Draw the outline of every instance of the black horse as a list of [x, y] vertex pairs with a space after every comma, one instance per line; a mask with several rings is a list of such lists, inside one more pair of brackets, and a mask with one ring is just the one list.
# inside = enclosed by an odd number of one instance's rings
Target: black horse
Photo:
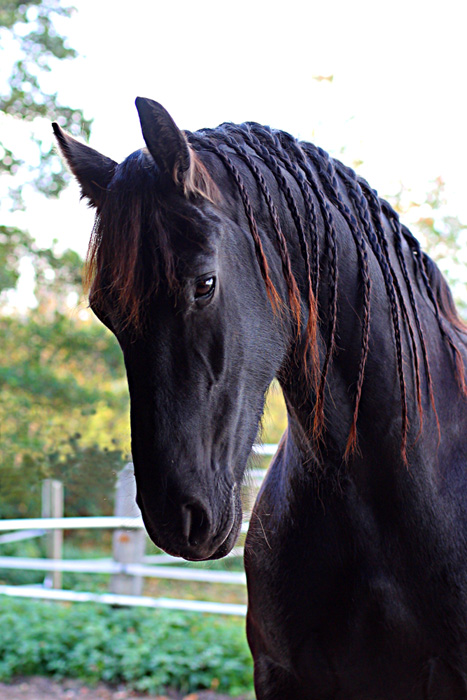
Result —
[[444, 278], [391, 208], [355, 173], [311, 144], [299, 142], [286, 133], [251, 123], [189, 133], [180, 131], [166, 111], [156, 102], [138, 97], [137, 104], [146, 146], [119, 164], [71, 138], [54, 125], [59, 146], [97, 216], [87, 262], [91, 308], [117, 338], [123, 350], [131, 399], [132, 445], [139, 504], [150, 536], [161, 549], [193, 561], [224, 557], [235, 544], [241, 523], [240, 486], [262, 413], [265, 394], [274, 376], [281, 384], [288, 409], [288, 427], [256, 502], [245, 547], [249, 597], [247, 632], [255, 663], [255, 688], [259, 700], [455, 700], [467, 698], [467, 636], [466, 501], [467, 417], [464, 377], [467, 339]]

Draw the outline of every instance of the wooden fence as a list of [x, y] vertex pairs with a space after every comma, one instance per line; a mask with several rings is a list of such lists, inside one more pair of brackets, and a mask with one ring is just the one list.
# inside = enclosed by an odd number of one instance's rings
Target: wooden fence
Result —
[[[132, 465], [128, 465], [118, 477], [116, 494], [115, 515], [104, 517], [63, 517], [63, 488], [59, 481], [48, 480], [44, 482], [42, 497], [42, 517], [34, 519], [20, 519], [0, 520], [0, 530], [7, 533], [0, 536], [0, 544], [40, 536], [46, 536], [47, 558], [0, 556], [0, 569], [12, 569], [44, 571], [46, 575], [43, 585], [0, 585], [0, 595], [56, 600], [98, 602], [114, 605], [152, 607], [236, 615], [246, 615], [246, 605], [141, 596], [144, 578], [153, 577], [157, 578], [200, 582], [245, 585], [246, 581], [244, 572], [233, 572], [204, 569], [192, 564], [180, 567], [180, 559], [164, 554], [145, 556], [146, 534], [141, 516], [135, 501], [135, 486]], [[113, 529], [113, 555], [111, 559], [64, 559], [62, 555], [64, 529]], [[96, 593], [62, 589], [62, 572], [103, 573], [111, 575], [109, 593]], [[248, 484], [243, 495], [247, 512], [251, 505], [264, 475], [264, 470], [250, 470]], [[254, 449], [257, 454], [273, 455], [277, 445], [263, 445]], [[242, 546], [236, 546], [229, 556], [241, 557], [243, 552]], [[246, 521], [242, 526], [242, 533], [246, 532], [248, 525]]]

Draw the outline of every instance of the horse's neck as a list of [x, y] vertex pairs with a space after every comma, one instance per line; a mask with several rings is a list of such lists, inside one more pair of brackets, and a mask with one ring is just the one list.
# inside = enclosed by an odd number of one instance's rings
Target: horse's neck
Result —
[[[452, 349], [443, 337], [421, 268], [419, 254], [407, 236], [390, 224], [391, 212], [382, 215], [379, 232], [365, 232], [364, 251], [359, 238], [362, 232], [352, 229], [348, 219], [327, 199], [334, 220], [335, 232], [333, 245], [324, 214], [317, 217], [319, 261], [319, 280], [318, 299], [320, 366], [322, 372], [331, 333], [332, 323], [333, 288], [337, 287], [337, 306], [335, 346], [326, 376], [324, 413], [319, 453], [328, 463], [340, 466], [353, 420], [360, 367], [365, 360], [357, 425], [358, 446], [355, 452], [368, 462], [378, 460], [382, 452], [394, 463], [401, 463], [402, 422], [407, 424], [407, 449], [413, 456], [442, 454], [443, 446], [438, 450], [439, 424], [441, 431], [441, 442], [456, 432], [456, 422], [463, 425], [467, 435], [466, 413], [455, 374]], [[313, 425], [316, 408], [316, 387], [311, 387], [305, 368], [297, 362], [301, 351], [291, 338], [291, 352], [284, 362], [280, 377], [291, 418], [290, 437], [309, 460], [317, 449], [317, 425]], [[295, 222], [283, 207], [283, 227], [291, 256], [292, 267], [302, 293], [302, 308], [307, 308], [307, 281], [305, 268], [298, 243]], [[370, 323], [368, 353], [363, 358], [365, 302], [365, 274], [370, 283]], [[322, 206], [315, 197], [315, 210], [322, 213]], [[303, 220], [307, 221], [307, 212], [300, 210]], [[298, 197], [298, 206], [304, 208], [303, 200]], [[282, 267], [278, 264], [277, 273], [280, 279]], [[367, 272], [364, 268], [363, 258], [367, 259]], [[404, 417], [403, 402], [408, 416]], [[420, 434], [422, 414], [423, 428]]]
[[[362, 354], [361, 287], [358, 269], [351, 245], [341, 247], [341, 263], [339, 275], [336, 347], [329, 367], [325, 392], [324, 427], [318, 442], [313, 436], [313, 416], [316, 409], [316, 395], [303, 368], [288, 362], [294, 368], [283, 383], [290, 419], [290, 437], [308, 460], [313, 456], [337, 467], [341, 466], [355, 407], [355, 391]], [[417, 332], [410, 303], [405, 299], [409, 319], [399, 310], [403, 372], [408, 420], [408, 458], [416, 461], [419, 455], [442, 455], [443, 441], [450, 441], [462, 422], [467, 430], [465, 405], [455, 373], [452, 352], [442, 337], [433, 311], [426, 302], [420, 301], [420, 320], [425, 338], [435, 412], [432, 403], [426, 366], [423, 357], [420, 339], [416, 337], [417, 355], [422, 411], [417, 402], [416, 363], [409, 324], [415, 337]], [[351, 454], [350, 461], [379, 462], [382, 455], [393, 464], [403, 464], [401, 452], [402, 401], [392, 314], [379, 269], [373, 264], [372, 276], [370, 340], [358, 413], [356, 460]], [[321, 284], [320, 299], [321, 314], [320, 337], [320, 354], [322, 367], [329, 331], [329, 318], [325, 317], [329, 294], [324, 277]]]

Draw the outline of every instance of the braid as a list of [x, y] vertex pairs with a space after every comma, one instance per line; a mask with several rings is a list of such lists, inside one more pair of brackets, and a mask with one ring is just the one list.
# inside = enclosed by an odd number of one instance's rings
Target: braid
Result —
[[[317, 329], [317, 297], [314, 292], [315, 287], [317, 295], [319, 273], [318, 254], [319, 246], [314, 246], [311, 256], [307, 239], [298, 208], [289, 185], [281, 169], [274, 161], [270, 162], [270, 155], [260, 137], [262, 131], [266, 131], [269, 137], [268, 142], [270, 147], [274, 140], [274, 136], [270, 132], [250, 123], [248, 138], [244, 139], [257, 154], [268, 153], [268, 164], [274, 170], [274, 174], [279, 185], [284, 191], [290, 211], [297, 229], [302, 257], [304, 262], [307, 287], [307, 294], [308, 318], [305, 336], [304, 355], [305, 369], [308, 365], [307, 360], [309, 352], [311, 356], [312, 383], [317, 389], [319, 370], [319, 358], [316, 339]], [[307, 213], [307, 222], [312, 233], [312, 239], [318, 240], [318, 233], [315, 206], [310, 194], [309, 187], [304, 186], [302, 177], [299, 183], [301, 192], [306, 204], [305, 209]], [[300, 174], [295, 165], [282, 154], [281, 161], [296, 178], [296, 173]], [[310, 265], [310, 257], [317, 261], [313, 271]]]
[[231, 137], [227, 136], [224, 140], [247, 164], [256, 180], [266, 201], [278, 244], [284, 276], [287, 285], [289, 301], [293, 316], [297, 325], [298, 331], [300, 330], [301, 320], [300, 297], [296, 281], [291, 268], [291, 263], [286, 240], [281, 227], [277, 210], [263, 174], [257, 165], [250, 156], [247, 150]]
[[[352, 425], [350, 431], [345, 453], [345, 459], [356, 449], [357, 435], [356, 425], [363, 383], [364, 372], [369, 349], [370, 309], [370, 292], [371, 284], [368, 269], [368, 259], [365, 241], [354, 215], [345, 203], [340, 194], [334, 167], [328, 155], [324, 152], [320, 153], [328, 168], [324, 171], [319, 162], [318, 168], [319, 174], [323, 175], [332, 199], [336, 203], [347, 222], [356, 242], [364, 289], [363, 300], [362, 351], [359, 366]], [[301, 147], [289, 134], [279, 132], [275, 135], [282, 148], [275, 147], [274, 152], [297, 181], [305, 200], [307, 195], [312, 200], [309, 193], [309, 187], [305, 187], [303, 183], [315, 183], [315, 176], [309, 165]], [[305, 179], [295, 163], [289, 158], [289, 152], [293, 153], [307, 179]], [[302, 144], [306, 148], [307, 144]]]
[[[388, 242], [381, 221], [382, 211], [378, 196], [369, 186], [365, 180], [358, 178], [360, 185], [365, 193], [372, 216], [375, 228], [388, 264], [399, 301], [399, 305], [406, 320], [411, 342], [415, 373], [417, 402], [420, 425], [417, 440], [423, 427], [423, 411], [418, 351], [414, 332], [399, 282], [390, 259]], [[397, 232], [396, 234], [396, 253], [407, 285], [410, 301], [421, 343], [424, 358], [428, 384], [431, 386], [431, 375], [427, 360], [423, 332], [420, 326], [417, 308], [412, 287], [403, 256], [401, 247], [397, 245]]]
[[[336, 204], [347, 223], [354, 239], [359, 260], [359, 269], [362, 277], [363, 289], [362, 349], [359, 363], [357, 385], [355, 394], [353, 418], [343, 458], [347, 459], [357, 449], [357, 421], [364, 377], [365, 368], [369, 350], [370, 326], [370, 312], [371, 282], [369, 272], [367, 246], [360, 226], [355, 216], [343, 199], [340, 193], [335, 166], [331, 158], [323, 151], [318, 152], [327, 167], [323, 168], [315, 150], [311, 144], [306, 144], [306, 151], [310, 156], [313, 149], [314, 162], [324, 182], [327, 186], [326, 192]], [[306, 162], [302, 166], [307, 174], [310, 169]]]
[[[329, 255], [330, 296], [331, 324], [329, 340], [325, 355], [320, 381], [318, 386], [313, 427], [313, 433], [316, 439], [319, 438], [324, 427], [324, 394], [328, 370], [335, 347], [335, 341], [337, 321], [337, 282], [338, 278], [337, 261], [337, 238], [331, 209], [321, 190], [313, 177], [309, 183], [318, 199], [326, 226], [325, 226]], [[306, 262], [308, 258], [307, 251], [307, 244], [296, 203], [287, 181], [281, 168], [263, 143], [250, 131], [250, 137], [248, 143], [267, 164], [273, 171], [283, 191], [304, 249], [302, 254]], [[262, 131], [262, 137], [268, 137], [268, 144], [280, 157], [286, 168], [294, 175], [299, 171], [293, 168], [288, 158], [284, 155], [284, 151], [280, 149], [274, 144], [273, 135]]]
[[[408, 410], [407, 397], [402, 352], [402, 343], [399, 308], [394, 283], [395, 274], [390, 263], [386, 237], [379, 219], [374, 219], [372, 224], [368, 203], [355, 173], [350, 169], [338, 164], [340, 172], [347, 181], [349, 197], [355, 206], [373, 251], [377, 259], [382, 272], [386, 290], [389, 298], [394, 334], [401, 401], [402, 430], [401, 441], [401, 449], [403, 462], [407, 465]], [[379, 235], [375, 234], [376, 229]]]
[[433, 306], [439, 329], [442, 337], [449, 346], [453, 354], [456, 372], [462, 393], [467, 397], [467, 389], [465, 381], [464, 363], [459, 350], [448, 333], [446, 331], [441, 316], [438, 303], [435, 296], [427, 274], [425, 256], [417, 239], [416, 240], [404, 226], [403, 228], [404, 234], [408, 234], [411, 238], [411, 242], [415, 250], [416, 254], [417, 267], [421, 276], [429, 298]]
[[[411, 306], [415, 320], [417, 331], [421, 345], [423, 361], [424, 363], [430, 401], [435, 417], [439, 436], [440, 438], [440, 426], [435, 403], [432, 379], [425, 339], [418, 311], [412, 283], [409, 276], [402, 246], [402, 228], [398, 217], [396, 213], [386, 202], [382, 201], [384, 212], [391, 225], [395, 235], [395, 244], [396, 252], [403, 274], [409, 295]], [[420, 418], [420, 434], [422, 429], [423, 417], [421, 402], [421, 385], [417, 374], [417, 390]], [[417, 359], [417, 354], [414, 358]]]
[[[288, 151], [293, 152], [298, 162], [302, 161], [307, 163], [300, 145], [292, 136], [283, 132], [276, 132], [272, 133], [267, 129], [269, 137], [267, 144], [271, 147], [287, 169], [293, 176], [299, 186], [305, 205], [305, 210], [311, 241], [311, 254], [308, 248], [307, 238], [303, 236], [304, 260], [313, 282], [312, 286], [315, 298], [318, 298], [319, 280], [319, 229], [315, 203], [311, 194], [313, 190], [314, 175], [310, 169], [307, 175], [308, 179], [304, 178], [300, 170], [290, 157]], [[260, 141], [264, 130], [256, 124], [248, 123], [249, 128]], [[310, 258], [312, 263], [310, 269]]]
[[236, 166], [228, 155], [211, 141], [208, 143], [203, 139], [202, 145], [210, 150], [217, 155], [232, 176], [238, 188], [248, 222], [250, 231], [254, 242], [256, 256], [269, 299], [274, 311], [280, 308], [281, 304], [281, 299], [270, 278], [269, 271], [269, 267], [258, 231], [251, 203], [244, 183]]

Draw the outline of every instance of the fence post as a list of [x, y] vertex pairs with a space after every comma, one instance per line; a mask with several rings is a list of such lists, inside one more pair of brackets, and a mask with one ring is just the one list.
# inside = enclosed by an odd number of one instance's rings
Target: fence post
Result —
[[[42, 484], [42, 517], [62, 518], [64, 514], [64, 495], [62, 482], [52, 479], [45, 479]], [[47, 532], [46, 537], [46, 547], [47, 557], [53, 559], [62, 559], [63, 530], [52, 530]], [[44, 582], [44, 587], [58, 589], [62, 589], [62, 573], [58, 571], [47, 573]]]
[[[114, 561], [126, 564], [131, 563], [143, 563], [146, 543], [146, 534], [144, 530], [134, 530], [116, 529], [113, 535], [113, 557]], [[129, 462], [120, 473], [117, 480], [116, 489], [115, 515], [119, 517], [141, 517], [141, 512], [136, 503], [136, 484], [133, 465]], [[111, 577], [110, 591], [117, 594], [136, 595], [142, 595], [143, 578], [139, 576], [133, 576], [125, 574], [116, 574]]]

